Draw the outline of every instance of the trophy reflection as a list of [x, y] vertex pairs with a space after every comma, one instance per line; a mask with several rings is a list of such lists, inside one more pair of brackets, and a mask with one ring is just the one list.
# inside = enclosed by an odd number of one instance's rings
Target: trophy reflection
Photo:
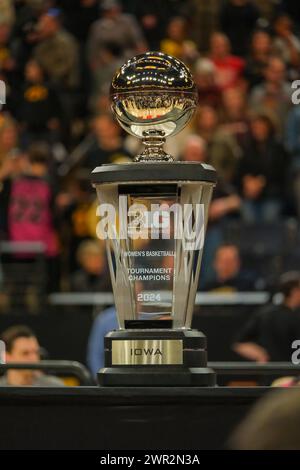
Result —
[[197, 289], [209, 206], [216, 179], [216, 172], [210, 165], [188, 162], [175, 162], [172, 157], [163, 150], [165, 139], [181, 130], [191, 118], [197, 105], [197, 92], [191, 74], [182, 62], [175, 58], [158, 52], [149, 52], [131, 59], [118, 70], [113, 79], [111, 89], [112, 110], [119, 123], [125, 130], [143, 141], [144, 149], [131, 163], [99, 166], [92, 173], [92, 181], [99, 197], [98, 217], [98, 236], [106, 241], [107, 253], [119, 328], [105, 336], [105, 368], [98, 372], [98, 384], [109, 386], [214, 386], [215, 374], [207, 365], [206, 337], [201, 332], [191, 329], [195, 297]]

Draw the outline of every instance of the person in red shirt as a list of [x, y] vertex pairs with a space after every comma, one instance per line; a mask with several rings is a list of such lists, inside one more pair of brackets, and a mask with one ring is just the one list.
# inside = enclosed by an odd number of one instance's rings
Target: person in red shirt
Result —
[[222, 33], [216, 32], [211, 35], [210, 42], [210, 50], [209, 55], [211, 60], [215, 66], [215, 75], [216, 83], [221, 90], [237, 86], [241, 84], [242, 75], [245, 65], [245, 61], [239, 57], [230, 54], [231, 46], [228, 37]]

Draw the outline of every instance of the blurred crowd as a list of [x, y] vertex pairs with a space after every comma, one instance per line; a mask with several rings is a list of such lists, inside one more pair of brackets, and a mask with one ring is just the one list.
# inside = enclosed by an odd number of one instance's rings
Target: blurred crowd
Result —
[[0, 240], [15, 242], [42, 242], [45, 249], [47, 280], [46, 290], [103, 291], [110, 289], [103, 246], [96, 238], [96, 206], [95, 193], [89, 182], [90, 170], [103, 163], [129, 161], [138, 152], [140, 143], [124, 133], [110, 113], [109, 88], [114, 71], [129, 57], [150, 50], [159, 50], [183, 60], [192, 70], [199, 93], [199, 105], [194, 119], [180, 134], [168, 140], [167, 149], [176, 159], [211, 163], [217, 169], [219, 181], [211, 206], [203, 275], [201, 288], [208, 290], [227, 287], [237, 290], [250, 290], [264, 287], [263, 283], [255, 286], [254, 276], [243, 263], [238, 244], [228, 243], [225, 233], [229, 223], [277, 226], [292, 218], [297, 225], [300, 213], [300, 109], [291, 97], [298, 91], [291, 85], [300, 76], [300, 11], [295, 1], [281, 0], [121, 0], [2, 0], [0, 4], [0, 79], [6, 83], [6, 102], [0, 110]]

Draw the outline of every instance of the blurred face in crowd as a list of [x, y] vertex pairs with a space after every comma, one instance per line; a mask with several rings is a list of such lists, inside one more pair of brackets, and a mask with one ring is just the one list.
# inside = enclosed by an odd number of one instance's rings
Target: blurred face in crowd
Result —
[[211, 56], [216, 59], [222, 59], [226, 57], [230, 52], [230, 44], [228, 39], [224, 34], [220, 33], [215, 33], [211, 35], [210, 44], [210, 48]]
[[267, 81], [276, 85], [280, 85], [285, 80], [286, 68], [284, 62], [278, 58], [273, 58], [271, 59], [270, 59], [265, 71], [265, 77]]
[[0, 24], [0, 45], [6, 45], [10, 37], [11, 31], [11, 27], [7, 24]]
[[[32, 337], [19, 337], [14, 340], [12, 347], [10, 351], [6, 353], [6, 362], [9, 363], [15, 362], [26, 363], [38, 363], [40, 360], [40, 347], [38, 341], [33, 335]], [[40, 373], [38, 371], [30, 370], [9, 370], [7, 374], [9, 385], [31, 385], [35, 376]]]
[[191, 136], [191, 137], [187, 139], [186, 145], [183, 152], [183, 160], [186, 161], [190, 161], [205, 162], [206, 160], [206, 146], [205, 142], [201, 137], [197, 136]]
[[17, 176], [28, 171], [29, 163], [27, 154], [17, 151], [12, 150], [12, 151], [7, 154], [6, 158], [4, 158], [1, 168], [7, 176]]
[[272, 128], [270, 123], [266, 117], [266, 119], [261, 117], [252, 120], [250, 126], [251, 132], [254, 139], [259, 142], [263, 142], [267, 140], [270, 136]]
[[195, 81], [197, 86], [199, 90], [204, 90], [208, 88], [209, 88], [215, 84], [215, 80], [214, 73], [212, 72], [196, 72], [195, 77]]
[[255, 55], [266, 55], [270, 53], [272, 44], [270, 35], [266, 32], [262, 31], [257, 31], [259, 32], [254, 33], [252, 40], [252, 53]]
[[244, 93], [240, 90], [236, 88], [229, 88], [223, 92], [222, 99], [223, 97], [223, 104], [225, 109], [230, 116], [234, 116], [238, 115], [242, 113], [246, 105], [245, 101], [245, 97]]
[[103, 16], [105, 16], [107, 18], [114, 19], [118, 17], [121, 13], [121, 7], [116, 5], [117, 6], [112, 6], [111, 8], [105, 9], [103, 11]]
[[215, 67], [213, 63], [213, 62], [208, 59], [204, 58], [205, 59], [202, 58], [197, 61], [195, 68], [194, 76], [196, 84], [198, 88], [198, 89], [203, 90], [207, 88], [209, 88], [215, 85]]
[[17, 144], [17, 132], [16, 127], [12, 124], [4, 127], [0, 133], [0, 147], [1, 151], [8, 151], [15, 147]]
[[218, 122], [218, 119], [216, 111], [212, 107], [208, 106], [203, 106], [200, 111], [198, 117], [198, 124], [199, 130], [205, 132], [209, 132], [214, 131], [217, 126]]
[[48, 38], [52, 36], [58, 31], [59, 27], [59, 19], [51, 15], [45, 14], [40, 17], [37, 27], [39, 33], [40, 39], [44, 39]]
[[12, 346], [11, 351], [6, 353], [6, 362], [20, 362], [24, 363], [29, 362], [39, 362], [40, 358], [40, 347], [38, 342], [35, 337], [20, 337], [15, 339]]
[[109, 116], [107, 115], [103, 115], [98, 117], [94, 120], [94, 121], [93, 125], [94, 131], [97, 137], [100, 141], [103, 140], [110, 140], [119, 137], [120, 133], [120, 129], [116, 122]]
[[274, 29], [277, 35], [283, 37], [283, 38], [290, 35], [291, 34], [293, 29], [293, 25], [292, 21], [289, 16], [285, 15], [281, 15], [275, 22], [274, 25]]
[[232, 246], [220, 247], [217, 252], [215, 257], [214, 266], [218, 280], [225, 281], [234, 277], [237, 275], [240, 269], [240, 258], [238, 250], [233, 244]]
[[99, 94], [95, 99], [93, 104], [96, 114], [97, 112], [99, 113], [103, 112], [104, 113], [108, 113], [110, 109], [110, 101], [109, 94], [107, 93], [102, 93], [104, 94]]
[[29, 170], [31, 174], [37, 177], [41, 177], [39, 178], [45, 177], [48, 173], [48, 166], [46, 162], [40, 162], [34, 161], [36, 162], [30, 162], [29, 166]]
[[81, 263], [83, 268], [87, 273], [95, 275], [100, 275], [103, 271], [105, 264], [105, 260], [102, 252], [98, 251], [98, 253], [95, 249], [95, 251], [88, 251], [82, 255], [81, 259]]
[[38, 83], [42, 81], [43, 79], [43, 72], [41, 66], [34, 60], [30, 60], [26, 65], [25, 72], [25, 76], [26, 80], [32, 83]]
[[180, 42], [185, 39], [186, 31], [186, 23], [184, 19], [179, 17], [175, 18], [173, 18], [170, 22], [167, 29], [167, 34], [169, 38], [176, 42]]
[[297, 287], [296, 287], [293, 289], [292, 290], [287, 298], [285, 303], [289, 305], [292, 308], [299, 308], [300, 306], [300, 285]]

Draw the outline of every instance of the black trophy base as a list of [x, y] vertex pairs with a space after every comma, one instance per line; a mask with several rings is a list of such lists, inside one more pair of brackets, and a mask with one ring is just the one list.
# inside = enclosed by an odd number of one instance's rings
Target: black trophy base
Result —
[[201, 387], [212, 387], [216, 385], [216, 376], [214, 371], [207, 367], [206, 337], [201, 332], [194, 330], [156, 329], [130, 329], [126, 330], [117, 330], [109, 333], [105, 338], [105, 367], [98, 372], [98, 382], [100, 386], [112, 387], [116, 386], [125, 387], [132, 386], [136, 387], [140, 386], [155, 387], [169, 386], [186, 387], [192, 386]]
[[216, 384], [216, 375], [212, 369], [208, 368], [189, 368], [185, 369], [166, 367], [163, 369], [158, 369], [159, 366], [149, 366], [149, 369], [141, 368], [132, 366], [127, 368], [115, 367], [101, 369], [98, 374], [98, 382], [100, 386], [114, 387], [114, 386], [157, 387], [169, 386], [186, 387], [192, 386], [203, 387], [214, 387]]

